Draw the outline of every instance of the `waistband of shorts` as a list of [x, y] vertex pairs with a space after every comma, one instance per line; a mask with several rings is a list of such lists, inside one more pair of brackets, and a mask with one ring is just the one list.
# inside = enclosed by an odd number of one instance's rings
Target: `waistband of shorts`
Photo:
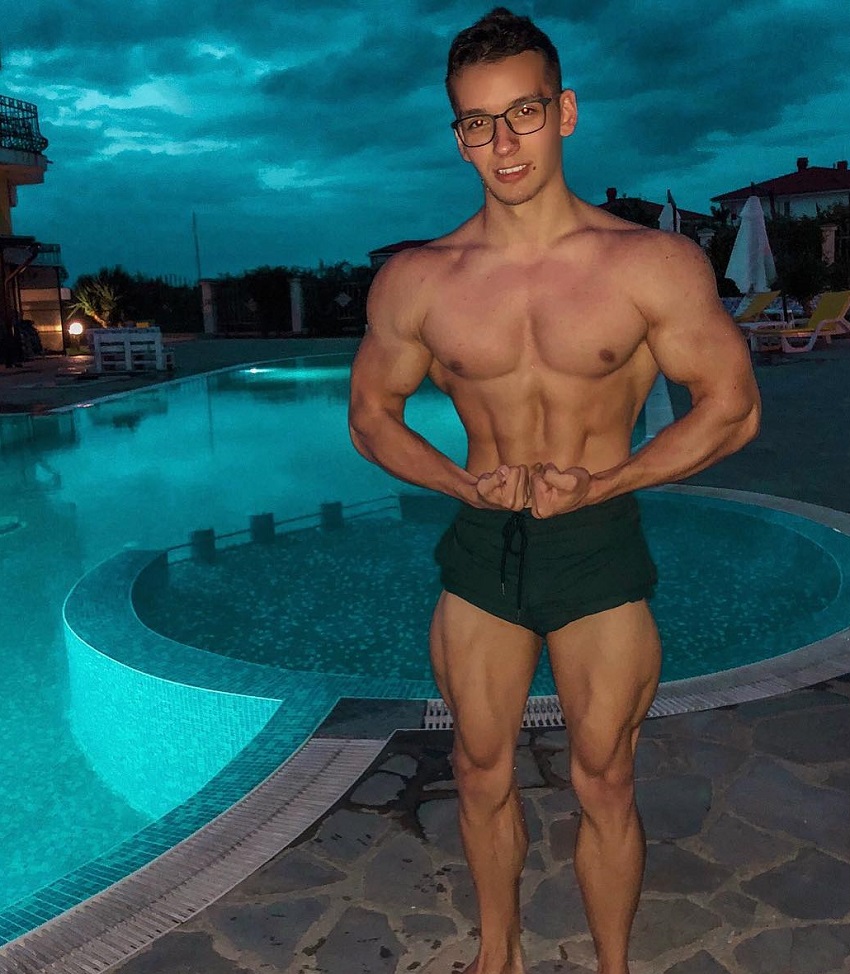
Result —
[[639, 505], [634, 493], [630, 492], [594, 504], [548, 518], [538, 519], [533, 516], [529, 507], [519, 512], [499, 510], [481, 509], [462, 504], [456, 519], [474, 525], [499, 528], [514, 514], [520, 515], [530, 536], [539, 533], [549, 534], [560, 531], [573, 531], [598, 527], [620, 521], [639, 521], [640, 517]]

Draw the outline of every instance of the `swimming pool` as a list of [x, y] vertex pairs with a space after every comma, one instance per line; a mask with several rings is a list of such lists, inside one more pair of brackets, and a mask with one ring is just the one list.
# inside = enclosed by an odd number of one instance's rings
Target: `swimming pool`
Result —
[[[223, 550], [214, 562], [182, 560], [169, 569], [168, 583], [149, 595], [137, 589], [136, 607], [144, 624], [169, 638], [234, 658], [279, 668], [317, 673], [421, 681], [428, 697], [438, 692], [431, 680], [427, 641], [430, 617], [441, 587], [434, 571], [432, 553], [456, 506], [449, 500], [405, 494], [401, 514], [352, 519], [333, 530], [316, 527], [280, 535], [276, 543], [243, 544]], [[836, 620], [830, 613], [850, 564], [831, 530], [740, 503], [649, 491], [640, 493], [642, 521], [661, 576], [652, 603], [664, 647], [662, 681], [680, 680], [747, 665], [770, 655], [786, 653], [832, 632]], [[544, 658], [532, 687], [536, 694], [551, 694], [555, 690]]]
[[[347, 398], [348, 359], [323, 356], [320, 360], [293, 360], [282, 367], [235, 370], [44, 417], [18, 417], [0, 426], [0, 495], [8, 529], [0, 538], [0, 550], [17, 596], [1, 606], [4, 678], [15, 691], [0, 728], [4, 744], [1, 771], [6, 806], [0, 852], [7, 866], [0, 934], [6, 940], [45, 919], [49, 912], [92, 893], [181, 838], [249, 788], [252, 778], [228, 759], [241, 740], [253, 765], [253, 782], [282, 759], [281, 740], [297, 745], [342, 691], [374, 692], [376, 677], [367, 675], [358, 682], [290, 680], [286, 685], [254, 670], [239, 692], [258, 701], [251, 719], [233, 716], [234, 734], [191, 784], [213, 775], [221, 788], [201, 788], [200, 797], [181, 800], [181, 794], [157, 795], [159, 767], [128, 768], [121, 751], [140, 747], [116, 734], [96, 736], [107, 718], [113, 727], [128, 699], [149, 700], [153, 684], [142, 668], [114, 667], [82, 645], [65, 647], [61, 611], [64, 596], [79, 578], [98, 579], [87, 605], [105, 609], [123, 590], [112, 555], [131, 562], [134, 550], [167, 548], [186, 539], [191, 530], [213, 527], [219, 534], [243, 530], [249, 514], [271, 511], [283, 519], [312, 514], [322, 502], [362, 503], [386, 494], [393, 482], [353, 453], [342, 418]], [[410, 404], [408, 420], [454, 458], [461, 460], [463, 438], [450, 405], [426, 390]], [[211, 755], [192, 752], [184, 724], [167, 724], [159, 739], [180, 773], [179, 757], [202, 761]], [[422, 696], [426, 681], [401, 674], [381, 688], [386, 695]], [[803, 554], [784, 596], [788, 611], [818, 555]], [[158, 713], [124, 712], [125, 723], [150, 728]], [[181, 660], [157, 675], [179, 690]], [[814, 601], [830, 591], [828, 554], [824, 584], [815, 584]], [[74, 701], [81, 686], [94, 702], [87, 711]], [[775, 558], [758, 569], [766, 581], [777, 574]], [[40, 902], [28, 894], [40, 887], [50, 891]], [[267, 702], [286, 698], [288, 714]], [[222, 715], [213, 708], [205, 719], [220, 724]], [[301, 724], [288, 718], [303, 705]], [[187, 711], [182, 703], [174, 712], [181, 721]]]

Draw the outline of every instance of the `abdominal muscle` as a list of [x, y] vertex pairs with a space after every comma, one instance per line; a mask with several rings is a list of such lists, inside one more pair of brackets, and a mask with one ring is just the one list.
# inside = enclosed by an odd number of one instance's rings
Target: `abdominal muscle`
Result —
[[575, 466], [585, 467], [591, 474], [612, 468], [628, 458], [633, 426], [645, 396], [639, 396], [630, 382], [611, 383], [607, 377], [593, 382], [562, 380], [558, 397], [539, 392], [530, 395], [511, 388], [511, 383], [484, 383], [453, 383], [445, 390], [451, 397], [468, 436], [467, 470], [476, 476], [492, 471], [501, 465], [533, 467], [553, 463], [561, 470]]

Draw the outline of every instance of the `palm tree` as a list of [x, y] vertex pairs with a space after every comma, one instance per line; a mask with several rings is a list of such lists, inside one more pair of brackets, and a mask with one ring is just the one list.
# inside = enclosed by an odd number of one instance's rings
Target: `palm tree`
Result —
[[80, 277], [73, 291], [73, 300], [68, 310], [73, 314], [79, 313], [88, 317], [102, 327], [107, 327], [119, 318], [119, 304], [122, 297], [114, 283], [101, 274], [95, 276], [87, 275]]

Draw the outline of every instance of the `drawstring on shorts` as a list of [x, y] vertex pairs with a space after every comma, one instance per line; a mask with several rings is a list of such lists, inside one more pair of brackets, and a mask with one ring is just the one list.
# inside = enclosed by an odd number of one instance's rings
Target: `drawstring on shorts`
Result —
[[[507, 559], [509, 553], [518, 556], [517, 606], [517, 621], [521, 616], [523, 576], [525, 554], [528, 541], [524, 513], [520, 511], [512, 512], [502, 531], [503, 541], [500, 576], [501, 582], [501, 593], [505, 596]], [[519, 550], [514, 552], [513, 543], [514, 537], [519, 533]]]

